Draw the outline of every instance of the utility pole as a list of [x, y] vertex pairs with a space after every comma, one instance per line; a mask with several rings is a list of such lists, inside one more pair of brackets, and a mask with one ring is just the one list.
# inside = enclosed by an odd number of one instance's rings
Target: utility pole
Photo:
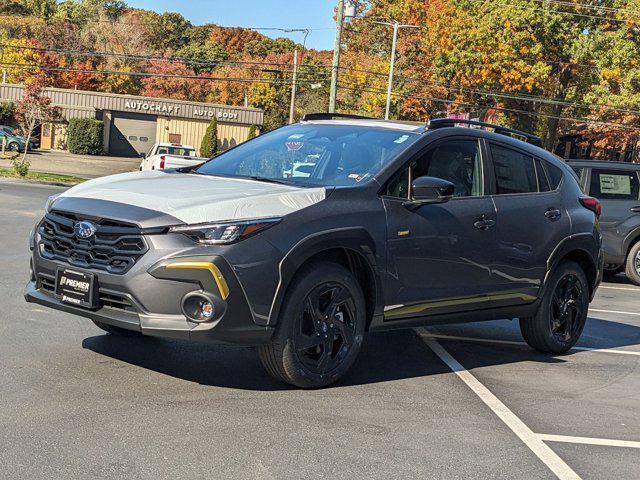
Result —
[[374, 23], [393, 27], [393, 36], [391, 53], [390, 66], [389, 72], [387, 93], [385, 113], [385, 120], [389, 119], [391, 99], [395, 62], [395, 58], [398, 30], [401, 28], [420, 28], [420, 26], [414, 25], [404, 25], [397, 22], [392, 23], [384, 22], [372, 22]]
[[342, 34], [344, 15], [345, 0], [339, 0], [337, 11], [337, 25], [334, 48], [331, 83], [330, 92], [329, 113], [335, 113], [336, 101], [338, 74], [340, 57], [340, 50], [342, 38]]
[[297, 47], [294, 51], [294, 59], [292, 80], [291, 95], [290, 111], [289, 118], [289, 124], [294, 123], [295, 103], [296, 91], [297, 72], [298, 56], [298, 52]]

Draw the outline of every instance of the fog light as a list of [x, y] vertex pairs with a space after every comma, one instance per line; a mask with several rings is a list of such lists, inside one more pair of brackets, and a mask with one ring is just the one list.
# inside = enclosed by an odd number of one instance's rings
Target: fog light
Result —
[[182, 310], [185, 316], [190, 320], [198, 323], [212, 321], [217, 314], [213, 299], [203, 292], [191, 292], [183, 297], [182, 304]]
[[211, 302], [205, 300], [200, 303], [201, 316], [205, 319], [209, 319], [213, 317], [214, 311], [214, 307], [211, 303]]

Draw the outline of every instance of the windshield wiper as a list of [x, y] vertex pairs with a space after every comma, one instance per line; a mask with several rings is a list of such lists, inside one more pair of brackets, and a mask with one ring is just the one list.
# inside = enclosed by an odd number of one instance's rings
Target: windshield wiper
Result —
[[297, 182], [291, 180], [281, 179], [276, 179], [267, 177], [255, 176], [241, 176], [238, 178], [246, 178], [258, 181], [269, 183], [273, 183], [287, 185], [297, 185]]

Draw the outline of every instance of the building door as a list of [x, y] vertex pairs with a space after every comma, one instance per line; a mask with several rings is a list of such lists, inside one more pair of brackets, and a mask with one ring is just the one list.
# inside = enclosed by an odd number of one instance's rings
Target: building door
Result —
[[112, 122], [110, 126], [109, 145], [109, 153], [118, 156], [134, 157], [142, 153], [148, 153], [156, 139], [157, 116], [133, 113], [117, 112], [113, 112]]
[[54, 135], [55, 127], [50, 123], [44, 123], [41, 128], [41, 137], [40, 148], [45, 149], [52, 149], [54, 145]]

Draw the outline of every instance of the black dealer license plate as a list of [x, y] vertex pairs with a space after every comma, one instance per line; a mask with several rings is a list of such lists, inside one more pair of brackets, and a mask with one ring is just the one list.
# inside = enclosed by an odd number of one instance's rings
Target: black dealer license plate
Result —
[[87, 308], [91, 308], [95, 307], [94, 287], [95, 279], [95, 275], [80, 272], [75, 270], [67, 269], [60, 269], [57, 271], [56, 284], [56, 295], [65, 303]]

